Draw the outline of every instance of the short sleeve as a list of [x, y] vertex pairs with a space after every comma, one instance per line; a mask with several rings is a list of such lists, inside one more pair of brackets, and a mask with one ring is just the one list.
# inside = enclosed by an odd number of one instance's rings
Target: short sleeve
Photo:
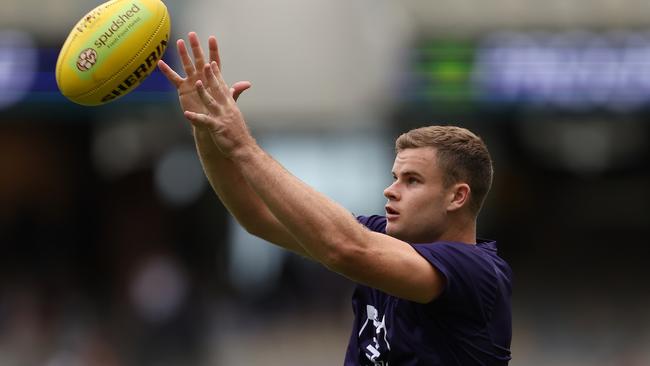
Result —
[[417, 244], [413, 246], [416, 250], [444, 275], [446, 279], [446, 287], [439, 298], [460, 309], [464, 308], [473, 311], [480, 311], [487, 315], [491, 313], [494, 306], [496, 290], [496, 276], [493, 264], [489, 257], [485, 256], [481, 249], [473, 245], [458, 243], [434, 243], [432, 244]]

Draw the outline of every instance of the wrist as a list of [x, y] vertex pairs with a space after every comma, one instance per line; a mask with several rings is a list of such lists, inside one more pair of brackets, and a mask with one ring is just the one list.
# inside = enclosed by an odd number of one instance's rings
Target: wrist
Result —
[[198, 128], [193, 125], [192, 133], [196, 147], [201, 159], [209, 159], [210, 161], [214, 161], [214, 159], [221, 159], [226, 158], [214, 142], [208, 130], [204, 128]]
[[249, 143], [241, 145], [232, 150], [229, 155], [230, 160], [237, 164], [247, 163], [263, 155], [263, 151], [257, 144], [254, 140]]

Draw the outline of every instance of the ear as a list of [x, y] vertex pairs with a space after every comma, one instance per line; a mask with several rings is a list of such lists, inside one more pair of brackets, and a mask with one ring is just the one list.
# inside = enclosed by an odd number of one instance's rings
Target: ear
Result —
[[452, 211], [456, 211], [468, 205], [471, 192], [470, 186], [466, 183], [455, 183], [449, 190], [449, 199], [447, 210], [451, 212]]

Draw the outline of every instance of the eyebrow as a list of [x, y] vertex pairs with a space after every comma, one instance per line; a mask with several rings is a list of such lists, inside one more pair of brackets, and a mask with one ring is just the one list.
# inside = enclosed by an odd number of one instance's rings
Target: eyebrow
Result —
[[[412, 176], [420, 178], [424, 178], [421, 174], [415, 171], [409, 170], [399, 173], [403, 176]], [[397, 175], [393, 170], [392, 174], [393, 176], [397, 176]]]

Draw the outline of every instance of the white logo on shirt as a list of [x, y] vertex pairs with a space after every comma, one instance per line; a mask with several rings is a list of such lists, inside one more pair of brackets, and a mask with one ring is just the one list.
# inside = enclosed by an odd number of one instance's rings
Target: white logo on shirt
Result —
[[[367, 318], [359, 332], [360, 341], [363, 341], [362, 336], [367, 326], [371, 323], [372, 329], [367, 329], [373, 333], [367, 334], [364, 338], [372, 336], [372, 341], [367, 341], [364, 349], [366, 358], [375, 366], [388, 366], [388, 362], [385, 360], [385, 356], [381, 357], [383, 352], [390, 350], [390, 345], [387, 339], [387, 331], [385, 321], [385, 314], [379, 321], [379, 314], [376, 308], [371, 305], [367, 305], [366, 308]], [[364, 343], [360, 344], [363, 348]]]

